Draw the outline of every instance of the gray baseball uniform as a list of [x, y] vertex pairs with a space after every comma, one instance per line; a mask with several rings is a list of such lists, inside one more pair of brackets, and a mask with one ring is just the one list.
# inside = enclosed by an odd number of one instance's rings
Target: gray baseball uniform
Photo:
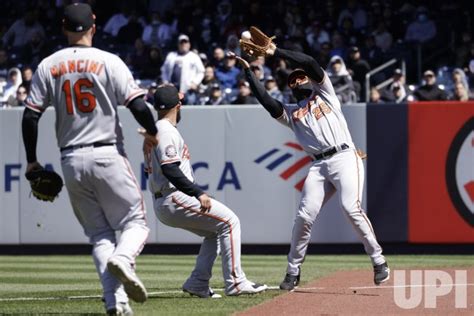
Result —
[[[42, 112], [51, 104], [55, 107], [57, 141], [61, 151], [61, 163], [66, 185], [74, 212], [93, 246], [93, 256], [102, 284], [107, 308], [115, 307], [117, 302], [127, 302], [128, 299], [120, 282], [106, 270], [107, 260], [112, 256], [119, 256], [129, 263], [133, 265], [136, 257], [141, 251], [149, 232], [146, 222], [144, 200], [139, 186], [124, 152], [122, 131], [117, 112], [117, 104], [127, 105], [130, 100], [145, 93], [136, 85], [128, 68], [116, 55], [91, 47], [75, 46], [60, 50], [42, 61], [32, 79], [31, 92], [25, 105], [32, 110]], [[115, 230], [122, 232], [120, 238], [116, 241]]]
[[167, 119], [162, 119], [157, 122], [158, 133], [160, 141], [157, 147], [152, 154], [152, 173], [149, 179], [150, 191], [155, 198], [154, 203], [155, 212], [160, 221], [169, 226], [185, 229], [200, 236], [204, 237], [196, 263], [195, 268], [186, 282], [186, 287], [197, 289], [208, 289], [213, 265], [217, 255], [218, 239], [221, 247], [222, 265], [226, 294], [231, 295], [239, 291], [242, 286], [248, 282], [241, 266], [240, 257], [241, 253], [240, 224], [238, 217], [228, 207], [216, 200], [212, 199], [212, 208], [207, 212], [200, 212], [201, 205], [198, 199], [187, 195], [174, 187], [162, 173], [161, 165], [173, 163], [179, 163], [179, 168], [189, 181], [194, 182], [194, 177], [190, 161], [190, 155], [182, 137], [176, 127], [171, 124]]
[[[312, 80], [313, 92], [309, 98], [302, 100], [297, 105], [283, 105], [284, 111], [278, 121], [292, 129], [300, 144], [308, 154], [316, 158], [310, 169], [304, 185], [301, 199], [294, 225], [292, 235], [291, 247], [288, 257], [288, 274], [296, 276], [299, 272], [299, 268], [303, 262], [311, 235], [311, 228], [321, 208], [330, 197], [337, 191], [342, 208], [364, 244], [365, 250], [372, 260], [374, 266], [385, 262], [381, 248], [377, 241], [371, 224], [361, 207], [362, 193], [364, 178], [364, 166], [356, 151], [336, 94], [326, 73], [322, 83], [317, 83]], [[326, 157], [316, 157], [333, 148], [338, 153]]]

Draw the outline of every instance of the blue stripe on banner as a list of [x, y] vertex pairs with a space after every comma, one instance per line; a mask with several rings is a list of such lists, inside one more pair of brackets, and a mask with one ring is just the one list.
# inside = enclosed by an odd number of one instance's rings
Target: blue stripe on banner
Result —
[[368, 155], [367, 168], [367, 206], [368, 216], [372, 222], [377, 238], [384, 242], [408, 242], [408, 104], [367, 104], [367, 151]]
[[275, 153], [279, 151], [279, 149], [273, 149], [271, 150], [255, 160], [254, 162], [256, 163], [260, 163], [261, 162]]
[[272, 170], [274, 169], [285, 161], [292, 157], [293, 155], [289, 153], [287, 153], [283, 155], [276, 160], [274, 161], [266, 167], [268, 170]]

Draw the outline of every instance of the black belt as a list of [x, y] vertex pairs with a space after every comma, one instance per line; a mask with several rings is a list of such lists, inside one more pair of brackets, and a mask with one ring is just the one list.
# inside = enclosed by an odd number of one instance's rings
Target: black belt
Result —
[[157, 199], [161, 198], [165, 196], [169, 195], [169, 194], [174, 192], [178, 190], [172, 188], [170, 189], [166, 189], [163, 191], [158, 191], [154, 193], [154, 198]]
[[161, 192], [156, 192], [154, 195], [155, 199], [158, 199], [164, 196], [163, 195]]
[[340, 145], [339, 148], [336, 146], [334, 146], [327, 150], [319, 154], [313, 156], [315, 160], [318, 160], [329, 157], [341, 150], [344, 150], [349, 148], [349, 145], [348, 145], [344, 143]]
[[62, 152], [68, 150], [77, 149], [85, 147], [91, 147], [89, 146], [95, 147], [112, 146], [116, 145], [113, 143], [109, 143], [95, 142], [95, 143], [84, 145], [72, 145], [60, 148], [60, 152]]

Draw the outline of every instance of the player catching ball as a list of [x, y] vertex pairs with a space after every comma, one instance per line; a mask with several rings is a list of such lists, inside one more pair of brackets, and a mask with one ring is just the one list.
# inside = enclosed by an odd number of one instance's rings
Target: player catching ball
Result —
[[299, 67], [288, 76], [288, 85], [297, 101], [297, 104], [284, 104], [268, 95], [264, 87], [250, 70], [248, 62], [235, 55], [245, 70], [246, 77], [255, 96], [274, 119], [293, 130], [299, 143], [313, 160], [303, 187], [302, 195], [293, 228], [286, 276], [280, 286], [281, 290], [292, 290], [299, 284], [302, 265], [310, 239], [312, 227], [322, 206], [337, 192], [343, 209], [363, 243], [366, 253], [370, 256], [374, 269], [374, 283], [378, 285], [388, 280], [390, 271], [370, 222], [361, 206], [362, 193], [364, 178], [364, 169], [362, 161], [355, 148], [345, 119], [341, 110], [341, 106], [328, 76], [315, 59], [303, 53], [277, 48], [270, 38], [254, 27], [250, 28], [251, 38], [242, 38], [241, 43], [243, 51], [252, 56], [273, 56], [286, 59]]
[[[36, 146], [38, 134], [38, 120], [49, 105], [54, 106], [56, 117], [56, 135], [61, 154], [61, 165], [73, 210], [93, 246], [92, 254], [103, 288], [103, 297], [107, 313], [111, 315], [131, 315], [132, 311], [128, 303], [128, 298], [143, 303], [147, 298], [147, 291], [135, 273], [135, 259], [141, 251], [149, 233], [146, 221], [146, 211], [142, 193], [124, 152], [122, 131], [117, 112], [117, 105], [124, 105], [129, 108], [136, 119], [147, 131], [146, 138], [152, 144], [157, 145], [157, 133], [152, 114], [143, 100], [145, 91], [138, 87], [125, 63], [115, 55], [92, 47], [92, 41], [95, 31], [95, 16], [88, 4], [76, 3], [66, 7], [64, 12], [63, 31], [68, 40], [69, 46], [42, 60], [32, 80], [31, 91], [27, 99], [22, 123], [23, 135], [28, 164], [27, 173], [43, 168], [36, 159]], [[116, 231], [120, 232], [120, 237], [116, 238]]]
[[212, 275], [212, 268], [217, 255], [219, 242], [221, 251], [223, 276], [225, 285], [225, 294], [229, 296], [237, 296], [243, 294], [256, 294], [266, 290], [267, 286], [263, 284], [257, 284], [248, 280], [241, 266], [241, 232], [239, 219], [233, 211], [223, 204], [209, 196], [196, 184], [190, 160], [189, 150], [176, 126], [179, 122], [181, 117], [180, 113], [181, 103], [179, 93], [175, 86], [169, 85], [161, 85], [156, 91], [154, 97], [154, 106], [158, 113], [158, 120], [156, 124], [160, 141], [157, 147], [151, 151], [151, 174], [149, 178], [150, 190], [152, 194], [155, 212], [159, 220], [166, 225], [187, 230], [204, 238], [193, 271], [182, 287], [183, 291], [202, 298], [217, 298], [221, 296], [214, 293], [209, 286], [209, 281]]

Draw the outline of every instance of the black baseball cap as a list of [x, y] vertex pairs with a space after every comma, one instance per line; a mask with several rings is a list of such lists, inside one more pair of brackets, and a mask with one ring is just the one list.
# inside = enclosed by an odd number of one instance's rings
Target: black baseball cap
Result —
[[154, 94], [154, 105], [157, 110], [165, 110], [173, 108], [180, 102], [180, 97], [179, 92], [175, 86], [171, 85], [163, 85], [159, 86]]
[[65, 8], [64, 13], [63, 25], [66, 30], [72, 32], [83, 32], [91, 28], [95, 21], [95, 17], [89, 4], [81, 3], [76, 3], [69, 5]]
[[303, 76], [308, 76], [306, 72], [302, 69], [298, 68], [289, 74], [289, 75], [287, 79], [287, 84], [289, 85], [296, 77]]

